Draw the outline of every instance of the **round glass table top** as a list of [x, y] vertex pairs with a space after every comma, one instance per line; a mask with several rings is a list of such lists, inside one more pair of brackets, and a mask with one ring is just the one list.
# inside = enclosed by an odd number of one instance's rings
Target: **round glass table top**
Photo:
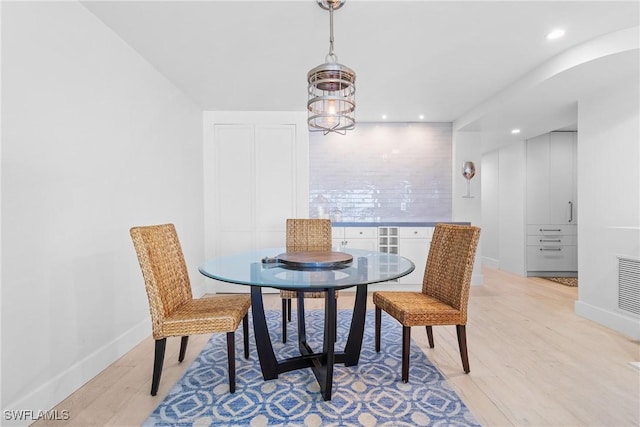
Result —
[[198, 268], [203, 275], [213, 279], [236, 284], [285, 289], [322, 289], [333, 288], [337, 289], [346, 288], [358, 285], [384, 282], [402, 277], [412, 272], [415, 268], [413, 262], [408, 259], [398, 255], [360, 249], [340, 248], [339, 252], [350, 254], [354, 258], [351, 263], [336, 266], [312, 268], [297, 268], [276, 262], [277, 255], [286, 253], [286, 248], [268, 248], [221, 256], [208, 260]]

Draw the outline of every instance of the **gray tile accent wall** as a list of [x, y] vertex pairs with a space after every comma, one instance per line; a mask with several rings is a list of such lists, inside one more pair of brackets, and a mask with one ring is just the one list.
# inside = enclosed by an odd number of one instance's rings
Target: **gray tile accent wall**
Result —
[[452, 221], [452, 123], [358, 123], [355, 130], [343, 135], [310, 133], [310, 216], [330, 218], [337, 221]]

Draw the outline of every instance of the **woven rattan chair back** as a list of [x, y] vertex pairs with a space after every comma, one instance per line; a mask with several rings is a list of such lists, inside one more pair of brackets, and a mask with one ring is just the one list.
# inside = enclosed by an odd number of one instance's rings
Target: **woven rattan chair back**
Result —
[[[286, 252], [316, 251], [330, 251], [332, 248], [332, 228], [331, 220], [327, 219], [290, 218], [286, 220]], [[291, 321], [291, 300], [297, 297], [297, 292], [289, 290], [281, 290], [280, 295], [282, 302], [282, 341], [286, 343], [287, 337], [287, 321]], [[324, 298], [324, 292], [306, 292], [304, 298]], [[338, 294], [336, 291], [336, 298]]]
[[177, 307], [192, 299], [192, 291], [182, 250], [175, 228], [173, 224], [162, 224], [153, 226], [137, 227], [132, 228], [130, 232], [143, 274], [151, 315], [154, 339], [163, 338], [162, 325], [165, 319], [172, 314]]
[[313, 251], [330, 251], [332, 247], [332, 236], [331, 221], [328, 219], [290, 219], [286, 220], [286, 248], [288, 252]]
[[466, 323], [469, 292], [472, 272], [480, 231], [479, 227], [471, 226], [444, 224], [436, 224], [429, 252], [423, 281], [422, 292], [461, 311], [462, 318], [460, 323]]

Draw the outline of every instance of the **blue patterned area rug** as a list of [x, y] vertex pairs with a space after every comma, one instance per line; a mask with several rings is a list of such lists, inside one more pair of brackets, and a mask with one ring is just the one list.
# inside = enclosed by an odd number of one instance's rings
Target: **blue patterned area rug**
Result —
[[[228, 394], [228, 383], [225, 334], [215, 334], [183, 376], [142, 426], [329, 426], [480, 426], [456, 393], [451, 389], [438, 369], [433, 366], [415, 343], [411, 342], [410, 383], [404, 384], [401, 380], [401, 325], [383, 312], [382, 347], [380, 354], [374, 351], [374, 311], [368, 310], [361, 356], [358, 366], [349, 367], [339, 364], [335, 366], [332, 400], [324, 402], [319, 392], [319, 387], [310, 368], [281, 374], [277, 380], [263, 381], [251, 328], [250, 357], [247, 361], [242, 356], [242, 339], [241, 328], [236, 333], [236, 393]], [[275, 352], [279, 359], [298, 355], [295, 315], [288, 327], [288, 340], [286, 344], [281, 343], [281, 312], [273, 310], [265, 312]], [[322, 310], [309, 310], [306, 318], [308, 342], [315, 348], [320, 349], [324, 315]], [[344, 349], [352, 312], [340, 310], [336, 349]]]

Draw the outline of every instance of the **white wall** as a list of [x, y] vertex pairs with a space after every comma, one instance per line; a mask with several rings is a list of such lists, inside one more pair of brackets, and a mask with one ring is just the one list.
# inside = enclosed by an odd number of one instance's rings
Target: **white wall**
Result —
[[[466, 190], [466, 182], [457, 175], [459, 171], [454, 170], [454, 219], [459, 221], [468, 216], [482, 226], [481, 243], [476, 261], [480, 260], [482, 265], [507, 271], [520, 275], [525, 274], [525, 221], [524, 217], [525, 187], [525, 150], [524, 139], [519, 135], [513, 135], [503, 129], [485, 129], [481, 126], [465, 126], [471, 114], [454, 121], [454, 167], [459, 169], [462, 161], [471, 159], [476, 161], [476, 167], [478, 171], [472, 181], [471, 191], [477, 198], [456, 200], [456, 193], [463, 194]], [[481, 270], [480, 266], [476, 265], [473, 272]], [[485, 110], [482, 105], [479, 110]]]
[[525, 175], [526, 171], [525, 158], [525, 142], [521, 141], [502, 148], [499, 154], [499, 194], [498, 199], [500, 226], [499, 238], [500, 256], [500, 269], [521, 275], [525, 274], [525, 200]]
[[580, 99], [578, 105], [578, 198], [580, 205], [580, 219], [578, 225], [578, 268], [580, 273], [579, 298], [575, 306], [577, 313], [640, 340], [640, 323], [638, 317], [617, 309], [617, 255], [640, 259], [640, 135], [639, 82], [635, 77], [626, 81], [621, 81], [604, 91], [591, 94]]
[[[483, 284], [482, 265], [483, 243], [485, 239], [485, 233], [482, 215], [482, 198], [481, 189], [483, 184], [482, 157], [482, 145], [480, 132], [453, 132], [453, 147], [452, 160], [453, 164], [452, 177], [452, 221], [468, 222], [481, 228], [480, 240], [477, 248], [471, 285], [475, 286]], [[467, 161], [475, 162], [476, 173], [470, 182], [470, 190], [471, 198], [464, 197], [467, 193], [467, 181], [462, 175], [462, 164]]]
[[[483, 247], [482, 258], [485, 265], [520, 275], [525, 274], [525, 221], [524, 217], [525, 197], [525, 149], [524, 140], [504, 145], [498, 149], [486, 152], [482, 156], [482, 204], [481, 208], [483, 229]], [[482, 134], [483, 146], [492, 146], [495, 137], [488, 134]]]
[[499, 150], [494, 150], [482, 155], [482, 180], [481, 195], [482, 201], [481, 205], [482, 223], [482, 259], [483, 265], [494, 268], [499, 268], [500, 262], [500, 252], [499, 237], [500, 229], [499, 206]]
[[202, 283], [196, 267], [203, 256], [202, 111], [81, 5], [75, 2], [2, 2], [2, 10], [2, 260], [2, 409], [48, 410], [151, 333], [143, 280], [128, 232], [131, 226], [174, 221], [180, 235], [193, 281]]

